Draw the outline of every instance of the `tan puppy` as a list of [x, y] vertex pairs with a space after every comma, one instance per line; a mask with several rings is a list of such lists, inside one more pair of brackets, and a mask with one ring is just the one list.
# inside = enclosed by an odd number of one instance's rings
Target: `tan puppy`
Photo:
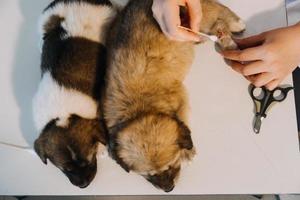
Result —
[[[193, 48], [194, 44], [187, 42], [176, 42], [168, 40], [162, 33], [154, 18], [151, 10], [152, 0], [131, 0], [117, 18], [109, 35], [108, 48], [108, 59], [107, 84], [104, 105], [105, 118], [109, 131], [110, 140], [109, 145], [111, 156], [127, 171], [131, 170], [143, 176], [155, 186], [167, 192], [171, 191], [174, 187], [180, 171], [182, 161], [191, 160], [195, 153], [189, 128], [187, 126], [187, 100], [185, 88], [182, 83], [193, 60], [194, 53]], [[227, 9], [213, 1], [203, 1], [203, 8], [204, 16], [202, 24], [203, 31], [207, 33], [217, 33], [220, 29], [225, 34], [219, 43], [229, 47], [232, 42], [229, 31], [237, 32], [242, 31], [244, 27], [239, 18]], [[240, 30], [235, 26], [240, 26]]]

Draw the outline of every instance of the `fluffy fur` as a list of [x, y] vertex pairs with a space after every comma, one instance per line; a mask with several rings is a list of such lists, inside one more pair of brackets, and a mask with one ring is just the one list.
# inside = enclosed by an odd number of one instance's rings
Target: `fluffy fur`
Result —
[[50, 73], [51, 72], [46, 72], [43, 76], [37, 92], [33, 100], [33, 106], [34, 120], [37, 130], [40, 131], [52, 120], [57, 118], [58, 120], [56, 122], [57, 126], [65, 127], [68, 126], [68, 120], [71, 115], [75, 114], [83, 118], [89, 119], [93, 119], [97, 118], [97, 111], [98, 103], [91, 97], [79, 91], [73, 89], [69, 89], [59, 85], [53, 78]]
[[[191, 160], [195, 153], [187, 120], [187, 110], [188, 106], [186, 93], [183, 83], [185, 77], [193, 60], [194, 52], [193, 48], [194, 44], [187, 42], [177, 42], [168, 40], [163, 34], [154, 18], [151, 10], [152, 0], [131, 0], [115, 21], [109, 34], [108, 47], [108, 67], [106, 80], [107, 84], [104, 103], [104, 111], [110, 138], [109, 147], [111, 155], [126, 171], [133, 171], [143, 176], [155, 186], [167, 192], [172, 190], [179, 175], [182, 161]], [[244, 26], [238, 17], [227, 8], [211, 0], [202, 0], [203, 20], [201, 26], [203, 31], [209, 34], [216, 34], [221, 31], [219, 44], [224, 48], [231, 48], [236, 47], [231, 38], [231, 32], [238, 32], [243, 30]]]
[[97, 169], [97, 165], [96, 156], [99, 142], [106, 145], [105, 127], [102, 118], [102, 111], [99, 106], [104, 79], [104, 75], [106, 63], [106, 49], [104, 43], [108, 25], [114, 17], [116, 12], [108, 0], [55, 0], [46, 8], [41, 18], [40, 31], [43, 42], [41, 69], [42, 73], [42, 79], [33, 101], [33, 112], [35, 125], [41, 134], [35, 142], [34, 146], [35, 150], [45, 164], [48, 159], [64, 173], [74, 185], [82, 188], [88, 186], [95, 176]]
[[214, 0], [201, 0], [202, 9], [203, 13], [203, 19], [201, 22], [200, 27], [201, 27], [200, 31], [209, 34], [217, 35], [219, 39], [218, 43], [222, 49], [235, 49], [238, 47], [232, 39], [232, 33], [240, 33], [244, 31], [246, 27], [245, 23], [233, 12], [228, 8]]
[[44, 35], [46, 30], [44, 26], [47, 22], [51, 16], [58, 16], [64, 19], [61, 24], [62, 28], [66, 31], [66, 34], [62, 37], [66, 38], [75, 37], [82, 37], [90, 40], [96, 42], [100, 43], [105, 44], [105, 40], [106, 32], [107, 27], [115, 15], [115, 10], [107, 3], [101, 3], [104, 1], [98, 1], [102, 4], [100, 6], [96, 4], [92, 4], [88, 1], [84, 1], [76, 0], [70, 1], [70, 0], [65, 3], [59, 3], [45, 10], [39, 22], [39, 34]]

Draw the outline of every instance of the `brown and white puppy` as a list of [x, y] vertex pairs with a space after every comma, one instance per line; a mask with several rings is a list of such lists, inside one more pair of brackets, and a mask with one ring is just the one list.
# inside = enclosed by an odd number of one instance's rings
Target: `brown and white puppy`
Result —
[[97, 169], [97, 165], [96, 156], [99, 142], [106, 144], [105, 131], [101, 117], [102, 112], [99, 108], [99, 103], [101, 96], [99, 92], [103, 88], [106, 57], [105, 37], [108, 26], [116, 14], [111, 4], [108, 0], [54, 0], [44, 11], [41, 18], [40, 31], [42, 39], [42, 60], [41, 64], [42, 78], [37, 92], [33, 100], [33, 107], [34, 121], [37, 129], [41, 134], [34, 144], [34, 149], [44, 163], [47, 163], [47, 158], [64, 173], [74, 185], [83, 188], [89, 185], [96, 173]]
[[[193, 44], [189, 42], [180, 42], [170, 41], [164, 36], [154, 18], [151, 10], [152, 0], [131, 0], [114, 22], [108, 38], [108, 65], [106, 81], [107, 86], [104, 98], [104, 113], [109, 133], [109, 148], [111, 156], [127, 171], [133, 171], [143, 176], [155, 186], [167, 192], [172, 190], [179, 175], [182, 162], [186, 160], [191, 160], [195, 153], [190, 131], [187, 125], [187, 97], [183, 82], [193, 60]], [[202, 27], [206, 33], [216, 33], [220, 27], [224, 27], [223, 31], [229, 30], [235, 32], [243, 31], [244, 27], [239, 18], [226, 8], [213, 1], [203, 1], [203, 16]], [[220, 44], [227, 45], [227, 41], [221, 41]], [[241, 26], [238, 30], [239, 22]]]

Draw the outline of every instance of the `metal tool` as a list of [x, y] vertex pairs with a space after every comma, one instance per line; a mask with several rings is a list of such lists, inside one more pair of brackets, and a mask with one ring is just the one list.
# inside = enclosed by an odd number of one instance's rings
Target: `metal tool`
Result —
[[205, 37], [209, 39], [214, 42], [217, 42], [218, 41], [218, 37], [214, 35], [210, 35], [200, 32], [196, 32], [189, 28], [182, 26], [178, 26], [178, 28], [180, 28], [196, 34], [200, 36]]
[[288, 94], [293, 88], [294, 87], [278, 87], [271, 91], [265, 88], [266, 87], [256, 88], [252, 83], [249, 87], [249, 92], [252, 99], [255, 105], [255, 110], [256, 114], [255, 115], [253, 128], [255, 133], [258, 134], [260, 131], [262, 123], [262, 120], [267, 117], [267, 112], [272, 105], [273, 104], [277, 102], [281, 102], [285, 100]]

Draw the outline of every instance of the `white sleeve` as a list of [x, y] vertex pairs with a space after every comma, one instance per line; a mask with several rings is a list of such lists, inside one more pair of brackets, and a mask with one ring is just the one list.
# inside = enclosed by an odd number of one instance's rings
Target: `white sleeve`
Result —
[[298, 23], [300, 20], [300, 0], [287, 0], [287, 11], [288, 21], [288, 25], [292, 25]]

